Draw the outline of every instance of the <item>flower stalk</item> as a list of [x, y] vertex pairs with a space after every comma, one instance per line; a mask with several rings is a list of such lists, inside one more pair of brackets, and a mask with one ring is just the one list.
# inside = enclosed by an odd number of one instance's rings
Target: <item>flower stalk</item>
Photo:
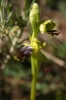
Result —
[[32, 5], [32, 8], [29, 15], [30, 25], [31, 23], [32, 31], [33, 31], [31, 36], [29, 37], [30, 41], [30, 45], [27, 44], [26, 46], [21, 48], [18, 53], [17, 58], [22, 61], [23, 61], [29, 57], [31, 56], [31, 61], [32, 75], [32, 82], [31, 89], [30, 100], [36, 100], [36, 85], [39, 69], [42, 61], [46, 61], [47, 60], [45, 56], [42, 54], [40, 50], [46, 45], [45, 41], [42, 45], [41, 40], [40, 42], [37, 38], [37, 34], [38, 36], [39, 30], [43, 35], [43, 33], [47, 33], [53, 35], [51, 36], [57, 35], [60, 33], [58, 31], [54, 29], [56, 24], [54, 21], [50, 20], [44, 21], [44, 20], [40, 22], [40, 14], [39, 5], [35, 3]]
[[30, 100], [35, 100], [36, 94], [36, 86], [37, 78], [36, 67], [34, 55], [31, 56], [31, 61], [32, 73], [32, 80], [31, 91]]
[[[55, 24], [56, 26], [55, 22], [51, 21], [53, 20], [42, 21], [42, 23], [40, 23], [40, 13], [38, 4], [34, 3], [30, 12], [30, 16], [29, 17], [33, 32], [32, 37], [31, 35], [30, 41], [31, 43], [29, 44], [33, 47], [34, 51], [31, 56], [31, 60], [32, 74], [32, 82], [31, 91], [30, 100], [36, 100], [36, 85], [38, 73], [40, 66], [42, 58], [43, 60], [44, 58], [44, 57], [40, 51], [40, 50], [44, 45], [45, 47], [45, 43], [42, 44], [37, 38], [37, 36], [40, 29], [41, 34], [42, 33], [46, 33], [44, 32], [49, 33], [49, 31], [51, 35], [54, 34], [55, 36], [56, 33], [54, 32], [57, 32], [52, 29], [55, 27]], [[58, 35], [58, 30], [57, 33]], [[40, 57], [40, 61], [39, 59]]]

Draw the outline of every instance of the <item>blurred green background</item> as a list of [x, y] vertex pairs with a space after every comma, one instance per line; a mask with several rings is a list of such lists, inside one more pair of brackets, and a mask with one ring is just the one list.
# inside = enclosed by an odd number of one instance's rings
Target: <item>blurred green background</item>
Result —
[[0, 100], [29, 100], [31, 84], [32, 77], [31, 72], [31, 66], [30, 59], [28, 59], [24, 62], [17, 61], [16, 57], [17, 55], [17, 53], [20, 47], [22, 47], [24, 43], [29, 43], [29, 36], [30, 36], [32, 31], [31, 28], [29, 21], [29, 13], [31, 9], [32, 4], [35, 2], [39, 4], [40, 10], [40, 16], [41, 20], [45, 19], [43, 20], [51, 19], [55, 21], [57, 25], [56, 26], [56, 30], [57, 28], [60, 32], [61, 33], [57, 36], [52, 37], [51, 35], [45, 33], [43, 34], [39, 34], [38, 37], [42, 42], [46, 41], [46, 45], [42, 51], [44, 55], [46, 55], [48, 59], [44, 62], [42, 62], [40, 70], [38, 76], [37, 84], [36, 88], [37, 88], [36, 96], [36, 100], [66, 100], [66, 0], [0, 0]]

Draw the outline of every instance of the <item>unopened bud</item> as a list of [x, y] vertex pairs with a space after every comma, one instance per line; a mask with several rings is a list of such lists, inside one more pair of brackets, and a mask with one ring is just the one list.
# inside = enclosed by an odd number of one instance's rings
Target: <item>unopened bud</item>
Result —
[[38, 4], [34, 3], [30, 12], [30, 13], [29, 17], [30, 21], [33, 31], [36, 31], [38, 27], [39, 21], [39, 16], [40, 18], [39, 12], [39, 8]]

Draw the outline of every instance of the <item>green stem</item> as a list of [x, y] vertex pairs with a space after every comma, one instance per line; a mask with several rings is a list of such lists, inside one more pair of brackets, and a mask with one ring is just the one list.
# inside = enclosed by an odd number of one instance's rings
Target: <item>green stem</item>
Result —
[[32, 38], [36, 38], [37, 34], [37, 32], [33, 32], [32, 34]]
[[32, 72], [32, 82], [31, 91], [30, 100], [35, 100], [36, 98], [36, 85], [37, 77], [37, 73], [35, 61], [34, 55], [32, 55], [31, 60]]
[[34, 76], [33, 75], [32, 82], [31, 91], [31, 95], [30, 100], [35, 100], [36, 98], [36, 84], [37, 78]]

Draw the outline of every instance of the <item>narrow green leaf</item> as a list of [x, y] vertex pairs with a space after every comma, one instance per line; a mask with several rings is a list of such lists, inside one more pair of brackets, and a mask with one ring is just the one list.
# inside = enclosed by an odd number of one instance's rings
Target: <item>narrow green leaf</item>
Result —
[[10, 20], [12, 16], [13, 12], [14, 11], [11, 11], [8, 16], [5, 22], [6, 23], [8, 23]]

